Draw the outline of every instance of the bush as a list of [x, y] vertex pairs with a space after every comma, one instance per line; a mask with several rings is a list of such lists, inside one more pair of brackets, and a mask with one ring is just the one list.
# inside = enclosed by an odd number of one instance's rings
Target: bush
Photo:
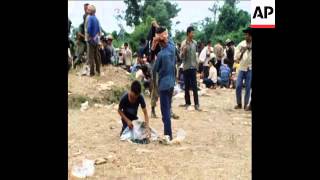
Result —
[[82, 95], [72, 94], [68, 96], [68, 107], [71, 108], [80, 108], [82, 103], [87, 102], [85, 101], [90, 101], [90, 98]]

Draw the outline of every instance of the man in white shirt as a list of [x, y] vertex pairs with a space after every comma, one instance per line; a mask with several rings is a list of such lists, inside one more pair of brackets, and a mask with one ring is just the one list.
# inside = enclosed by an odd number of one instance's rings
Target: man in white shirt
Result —
[[132, 53], [128, 46], [128, 44], [126, 41], [124, 44], [124, 49], [123, 51], [124, 55], [123, 53], [124, 62], [126, 66], [128, 72], [130, 69], [131, 64], [132, 66]]
[[207, 88], [211, 88], [213, 87], [214, 89], [217, 82], [217, 71], [215, 67], [213, 66], [214, 62], [214, 60], [210, 60], [209, 63], [209, 68], [210, 66], [209, 73], [208, 77], [203, 80], [203, 82], [206, 86]]
[[239, 43], [235, 50], [235, 58], [234, 58], [236, 62], [240, 62], [240, 64], [238, 76], [236, 84], [236, 94], [237, 104], [234, 109], [241, 109], [242, 107], [242, 102], [241, 97], [242, 99], [242, 83], [244, 79], [245, 81], [245, 93], [244, 108], [246, 111], [250, 110], [249, 105], [250, 92], [251, 88], [252, 70], [252, 30], [250, 27], [242, 31], [245, 33], [245, 40]]
[[207, 43], [207, 46], [203, 48], [200, 54], [199, 59], [202, 64], [203, 62], [203, 71], [202, 75], [203, 79], [208, 78], [209, 74], [209, 66], [210, 54], [213, 53], [213, 48], [211, 46], [211, 42], [210, 39]]

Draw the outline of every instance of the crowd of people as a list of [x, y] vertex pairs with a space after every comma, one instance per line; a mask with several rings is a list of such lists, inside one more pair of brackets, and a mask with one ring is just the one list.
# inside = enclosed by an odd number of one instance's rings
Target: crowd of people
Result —
[[[119, 111], [123, 124], [122, 132], [126, 126], [132, 127], [132, 121], [137, 119], [137, 110], [140, 104], [142, 108], [147, 122], [149, 121], [146, 109], [146, 104], [141, 93], [142, 89], [149, 92], [151, 97], [151, 118], [157, 118], [155, 108], [159, 98], [162, 118], [164, 125], [164, 135], [168, 135], [172, 140], [171, 118], [180, 118], [173, 111], [171, 107], [174, 88], [177, 84], [185, 93], [185, 104], [180, 105], [180, 107], [188, 108], [191, 106], [190, 89], [193, 93], [194, 109], [201, 112], [198, 94], [199, 84], [203, 83], [205, 87], [213, 89], [219, 88], [230, 88], [235, 89], [236, 97], [236, 104], [235, 109], [239, 109], [243, 108], [247, 111], [251, 110], [251, 101], [249, 102], [251, 95], [252, 61], [251, 57], [252, 43], [252, 29], [247, 27], [244, 31], [245, 39], [236, 46], [233, 40], [228, 39], [224, 42], [220, 41], [213, 45], [209, 39], [206, 43], [200, 42], [199, 44], [194, 38], [194, 28], [191, 26], [187, 28], [186, 35], [186, 39], [181, 42], [174, 42], [166, 27], [160, 26], [155, 20], [151, 24], [150, 30], [145, 39], [141, 38], [137, 52], [133, 53], [126, 41], [118, 50], [112, 45], [113, 37], [102, 33], [100, 23], [95, 14], [96, 10], [94, 5], [85, 4], [84, 9], [83, 22], [79, 27], [77, 34], [76, 49], [74, 56], [70, 58], [72, 62], [72, 67], [75, 68], [81, 64], [89, 66], [89, 76], [100, 75], [100, 67], [107, 68], [109, 64], [122, 66], [124, 69], [133, 74], [136, 79], [131, 86], [131, 90], [120, 99]], [[244, 105], [242, 108], [242, 93], [243, 85], [245, 89]], [[71, 23], [69, 19], [69, 29]]]

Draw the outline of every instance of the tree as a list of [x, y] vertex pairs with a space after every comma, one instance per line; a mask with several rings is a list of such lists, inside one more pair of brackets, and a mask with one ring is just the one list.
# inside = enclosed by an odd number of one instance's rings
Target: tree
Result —
[[219, 1], [215, 1], [212, 7], [213, 8], [208, 8], [210, 12], [211, 11], [213, 13], [214, 17], [214, 23], [216, 23], [216, 16], [219, 10], [219, 6], [218, 5]]
[[233, 8], [235, 8], [236, 3], [240, 2], [238, 1], [240, 0], [225, 0], [225, 4], [227, 4], [231, 6]]
[[145, 21], [145, 17], [146, 17], [150, 16], [155, 18], [160, 25], [165, 26], [170, 32], [172, 24], [172, 23], [171, 19], [177, 16], [178, 12], [182, 9], [178, 9], [177, 4], [172, 4], [171, 2], [162, 0], [157, 0], [159, 1], [145, 1], [145, 3], [142, 9], [143, 11], [143, 21]]
[[142, 1], [140, 0], [124, 0], [124, 2], [127, 6], [125, 18], [126, 22], [127, 25], [130, 26], [134, 25], [136, 26], [140, 24], [141, 10], [141, 6], [138, 4]]
[[143, 5], [139, 4], [142, 0], [124, 0], [124, 1], [127, 5], [126, 14], [125, 19], [127, 23], [127, 25], [131, 26], [135, 25], [136, 26], [140, 24], [142, 19], [142, 22], [145, 22], [147, 17], [149, 16], [155, 18], [160, 25], [166, 26], [170, 31], [171, 29], [172, 23], [171, 19], [177, 16], [178, 12], [182, 9], [179, 9], [177, 4], [173, 4], [170, 2], [166, 0], [160, 0], [156, 1], [146, 0]]
[[175, 32], [174, 41], [176, 42], [180, 42], [181, 43], [186, 37], [186, 31], [180, 31], [176, 30]]

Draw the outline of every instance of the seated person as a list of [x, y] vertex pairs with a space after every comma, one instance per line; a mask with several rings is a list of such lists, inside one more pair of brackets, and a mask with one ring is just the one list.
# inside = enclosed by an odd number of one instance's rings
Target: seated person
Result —
[[148, 65], [137, 66], [138, 72], [137, 70], [135, 78], [143, 84], [144, 88], [144, 89], [148, 89], [150, 88], [151, 74], [147, 66]]
[[118, 112], [121, 117], [122, 122], [123, 126], [120, 135], [120, 137], [122, 133], [128, 126], [131, 130], [133, 127], [132, 121], [136, 120], [138, 119], [137, 115], [137, 111], [140, 104], [144, 115], [145, 125], [146, 125], [148, 133], [148, 137], [150, 137], [149, 119], [148, 116], [145, 102], [144, 98], [141, 94], [141, 86], [139, 81], [135, 81], [133, 82], [132, 82], [130, 91], [125, 93], [121, 98], [120, 101], [119, 105]]
[[227, 89], [229, 85], [230, 69], [228, 66], [229, 65], [224, 64], [221, 64], [220, 69], [220, 77], [218, 77], [218, 83], [220, 84], [221, 88], [226, 87]]
[[206, 78], [204, 78], [203, 82], [206, 86], [208, 88], [215, 88], [215, 86], [217, 82], [217, 71], [215, 67], [213, 66], [214, 62], [214, 60], [210, 60], [209, 63], [209, 76]]

